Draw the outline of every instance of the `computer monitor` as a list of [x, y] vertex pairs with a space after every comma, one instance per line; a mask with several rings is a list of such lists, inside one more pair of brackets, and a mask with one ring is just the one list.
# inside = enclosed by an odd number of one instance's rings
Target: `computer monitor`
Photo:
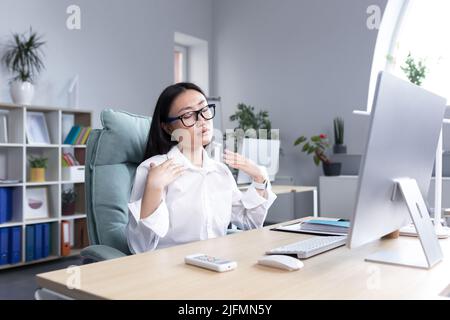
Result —
[[349, 234], [348, 247], [354, 248], [376, 240], [409, 224], [412, 218], [419, 235], [424, 255], [418, 250], [395, 252], [378, 252], [365, 260], [371, 261], [429, 268], [442, 259], [442, 253], [429, 216], [423, 197], [427, 195], [446, 104], [445, 99], [385, 72], [381, 72], [378, 77], [375, 100], [372, 108], [370, 128], [365, 152], [361, 164], [357, 193], [357, 199]]
[[[253, 161], [257, 164], [266, 168], [269, 176], [269, 181], [274, 181], [279, 168], [279, 162], [280, 140], [274, 139], [266, 139], [244, 138], [242, 145], [242, 149], [239, 153]], [[247, 174], [240, 170], [238, 173], [237, 182], [239, 184], [244, 184], [251, 183], [251, 178]]]

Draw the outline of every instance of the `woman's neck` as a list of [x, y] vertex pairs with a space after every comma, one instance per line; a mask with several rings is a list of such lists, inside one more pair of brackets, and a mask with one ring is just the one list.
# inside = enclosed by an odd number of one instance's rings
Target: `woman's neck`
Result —
[[195, 148], [184, 148], [180, 146], [178, 146], [185, 157], [190, 160], [193, 165], [198, 167], [202, 167], [203, 165], [203, 146]]

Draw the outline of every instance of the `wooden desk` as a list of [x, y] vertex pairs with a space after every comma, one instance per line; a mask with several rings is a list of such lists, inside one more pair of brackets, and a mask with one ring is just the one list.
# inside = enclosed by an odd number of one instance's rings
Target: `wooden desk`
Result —
[[[285, 185], [272, 185], [272, 190], [276, 195], [290, 193], [312, 192], [313, 194], [313, 215], [314, 217], [318, 217], [318, 206], [317, 191], [317, 187], [313, 186], [305, 186]], [[240, 191], [241, 190], [245, 190], [249, 186], [239, 186]], [[295, 200], [293, 197], [293, 205], [294, 215], [295, 213]]]
[[[342, 247], [302, 261], [306, 265], [298, 271], [290, 272], [258, 265], [255, 262], [269, 249], [310, 237], [309, 235], [271, 231], [266, 227], [261, 229], [249, 231], [132, 256], [86, 265], [80, 267], [80, 289], [68, 289], [66, 283], [73, 274], [69, 273], [65, 269], [37, 275], [37, 282], [39, 286], [73, 298], [90, 299], [445, 299], [441, 295], [450, 284], [450, 262], [448, 258], [450, 253], [450, 240], [440, 240], [446, 259], [429, 271], [418, 269], [365, 262], [364, 258], [380, 248], [389, 249], [397, 248], [403, 245], [419, 245], [419, 239], [404, 237], [394, 240], [382, 240], [354, 250]], [[238, 265], [237, 269], [226, 273], [218, 273], [184, 264], [184, 256], [200, 252], [237, 261]]]

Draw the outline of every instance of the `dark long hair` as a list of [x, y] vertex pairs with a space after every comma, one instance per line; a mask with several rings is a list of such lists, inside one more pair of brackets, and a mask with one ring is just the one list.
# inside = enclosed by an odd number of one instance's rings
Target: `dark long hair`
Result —
[[173, 102], [179, 95], [187, 90], [195, 90], [205, 96], [204, 92], [196, 84], [183, 82], [168, 86], [159, 97], [153, 114], [152, 121], [148, 137], [148, 140], [145, 155], [143, 161], [153, 156], [168, 153], [172, 147], [179, 143], [176, 141], [172, 141], [170, 134], [163, 130], [161, 123], [166, 121], [173, 103]]

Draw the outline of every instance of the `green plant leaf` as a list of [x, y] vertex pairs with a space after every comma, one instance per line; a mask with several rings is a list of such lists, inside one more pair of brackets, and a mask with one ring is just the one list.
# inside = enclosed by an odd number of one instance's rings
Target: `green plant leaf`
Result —
[[320, 158], [316, 155], [314, 155], [313, 159], [316, 166], [319, 166], [320, 164]]
[[295, 142], [294, 143], [295, 147], [296, 146], [306, 141], [308, 139], [304, 136], [300, 136], [302, 137], [297, 138]]
[[314, 146], [310, 146], [310, 147], [307, 152], [309, 154], [313, 154], [311, 153], [315, 152], [316, 148]]
[[305, 143], [305, 144], [302, 149], [303, 152], [305, 152], [310, 148], [310, 144], [309, 143]]

